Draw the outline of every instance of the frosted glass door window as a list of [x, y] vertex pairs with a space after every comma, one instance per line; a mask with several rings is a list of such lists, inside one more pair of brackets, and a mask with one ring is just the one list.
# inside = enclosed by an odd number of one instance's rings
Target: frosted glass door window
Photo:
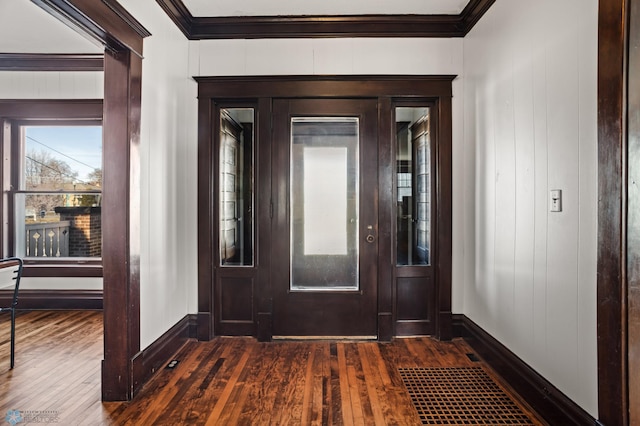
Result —
[[292, 118], [291, 127], [291, 273], [291, 290], [355, 290], [359, 289], [358, 264], [358, 242], [359, 158], [358, 147], [359, 143], [358, 118], [331, 117], [315, 118]]
[[343, 147], [334, 148], [330, 147], [305, 147], [303, 151], [304, 173], [304, 255], [347, 255], [347, 148]]

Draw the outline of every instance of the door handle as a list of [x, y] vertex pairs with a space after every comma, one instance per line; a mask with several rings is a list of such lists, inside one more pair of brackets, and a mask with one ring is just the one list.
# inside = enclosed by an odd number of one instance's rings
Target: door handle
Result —
[[372, 243], [375, 241], [375, 237], [373, 234], [373, 225], [369, 225], [368, 224], [367, 229], [369, 232], [365, 239], [368, 243]]

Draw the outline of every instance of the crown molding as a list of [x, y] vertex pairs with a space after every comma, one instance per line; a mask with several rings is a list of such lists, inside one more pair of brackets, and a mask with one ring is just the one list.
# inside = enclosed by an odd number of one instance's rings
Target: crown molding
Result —
[[464, 9], [459, 16], [460, 16], [461, 24], [463, 28], [463, 36], [466, 36], [475, 25], [489, 9], [495, 2], [495, 0], [471, 0]]
[[459, 15], [365, 15], [331, 16], [253, 16], [231, 17], [193, 17], [181, 0], [155, 0], [189, 40], [260, 38], [322, 38], [357, 37], [464, 37], [496, 0], [472, 0]]
[[104, 71], [104, 54], [52, 54], [30, 53], [0, 53], [0, 71]]
[[48, 12], [76, 31], [112, 52], [128, 49], [134, 52], [138, 56], [142, 57], [143, 39], [151, 34], [123, 7], [115, 0], [30, 0], [35, 4]]

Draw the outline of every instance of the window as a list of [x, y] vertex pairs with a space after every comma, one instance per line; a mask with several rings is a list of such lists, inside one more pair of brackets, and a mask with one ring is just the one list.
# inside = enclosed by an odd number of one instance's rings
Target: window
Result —
[[253, 173], [254, 139], [254, 108], [227, 108], [220, 111], [220, 122], [219, 207], [220, 262], [221, 266], [253, 266], [254, 227], [253, 223], [254, 177]]
[[102, 277], [102, 225], [101, 215], [102, 193], [102, 100], [21, 100], [0, 102], [0, 122], [3, 130], [0, 134], [0, 145], [3, 160], [0, 164], [3, 191], [0, 200], [0, 210], [2, 217], [0, 256], [21, 256], [25, 261], [24, 276]]
[[431, 197], [432, 193], [431, 182], [431, 147], [429, 107], [397, 107], [396, 112], [396, 156], [397, 232], [396, 257], [398, 266], [421, 265], [429, 265], [431, 261]]
[[101, 231], [100, 208], [102, 180], [102, 125], [19, 125], [19, 136], [16, 148], [18, 161], [15, 176], [18, 180], [13, 201], [14, 211], [15, 255], [26, 258], [64, 258], [68, 257], [101, 258]]

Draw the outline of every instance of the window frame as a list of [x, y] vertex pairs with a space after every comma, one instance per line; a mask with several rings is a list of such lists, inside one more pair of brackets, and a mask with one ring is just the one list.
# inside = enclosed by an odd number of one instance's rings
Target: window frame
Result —
[[[16, 194], [25, 192], [19, 189], [20, 175], [20, 161], [21, 127], [32, 125], [60, 126], [69, 125], [102, 125], [103, 101], [99, 99], [72, 99], [68, 100], [32, 100], [0, 101], [0, 120], [4, 126], [0, 138], [0, 148], [3, 160], [0, 165], [0, 174], [3, 191], [0, 200], [0, 211], [2, 215], [3, 225], [0, 229], [0, 257], [15, 256], [15, 228], [16, 224], [14, 199]], [[102, 258], [75, 258], [67, 257], [62, 259], [46, 258], [46, 260], [34, 258], [24, 258], [23, 277], [103, 277]]]

